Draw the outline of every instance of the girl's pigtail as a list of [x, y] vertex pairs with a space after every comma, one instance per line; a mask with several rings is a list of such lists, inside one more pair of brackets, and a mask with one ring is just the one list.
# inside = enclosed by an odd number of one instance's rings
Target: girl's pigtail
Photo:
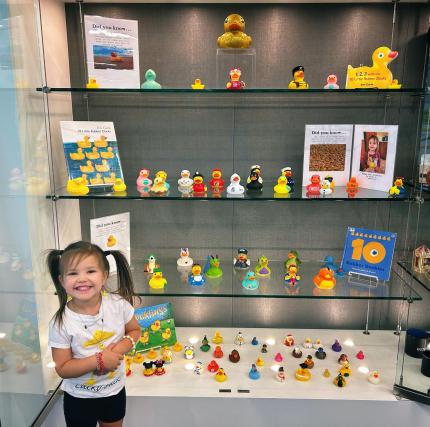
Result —
[[61, 326], [63, 319], [63, 313], [64, 313], [67, 301], [67, 294], [61, 283], [59, 279], [60, 271], [59, 267], [60, 263], [61, 256], [64, 251], [55, 249], [48, 252], [47, 259], [47, 266], [56, 290], [60, 305], [60, 307], [55, 314], [55, 324], [57, 321], [59, 326]]
[[115, 250], [105, 252], [105, 255], [112, 255], [114, 258], [117, 266], [118, 288], [113, 292], [118, 294], [132, 305], [134, 304], [133, 297], [136, 296], [134, 289], [130, 267], [126, 258], [119, 250]]

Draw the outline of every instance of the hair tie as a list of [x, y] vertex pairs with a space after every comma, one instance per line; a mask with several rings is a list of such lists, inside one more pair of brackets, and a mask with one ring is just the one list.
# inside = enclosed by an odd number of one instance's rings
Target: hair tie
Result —
[[107, 258], [107, 256], [112, 254], [111, 251], [107, 250], [108, 251], [104, 251], [104, 254]]

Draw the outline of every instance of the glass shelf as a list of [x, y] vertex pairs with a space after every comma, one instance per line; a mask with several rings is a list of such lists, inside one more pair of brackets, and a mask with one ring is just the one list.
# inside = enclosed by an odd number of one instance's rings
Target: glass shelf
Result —
[[411, 262], [401, 261], [397, 264], [410, 275], [427, 290], [430, 291], [430, 275], [427, 275], [423, 273], [419, 273], [413, 270]]
[[148, 192], [139, 192], [136, 186], [128, 186], [126, 192], [117, 193], [111, 192], [91, 192], [85, 196], [68, 194], [65, 187], [61, 188], [55, 195], [47, 195], [46, 198], [67, 199], [140, 199], [171, 200], [204, 200], [223, 201], [227, 200], [240, 201], [255, 201], [259, 200], [282, 201], [352, 201], [372, 201], [401, 202], [415, 200], [412, 190], [407, 189], [405, 195], [401, 197], [392, 197], [386, 192], [374, 190], [360, 189], [356, 197], [350, 199], [346, 191], [346, 187], [339, 186], [335, 188], [332, 194], [324, 196], [320, 195], [306, 195], [306, 187], [296, 186], [295, 191], [289, 194], [280, 194], [274, 193], [273, 188], [276, 182], [265, 182], [262, 191], [246, 191], [242, 196], [232, 196], [224, 190], [222, 193], [214, 193], [209, 190], [205, 193], [190, 193], [184, 194], [179, 191], [177, 186], [171, 185], [169, 192], [165, 194], [159, 195]]
[[187, 88], [174, 88], [152, 89], [128, 88], [108, 88], [90, 89], [78, 87], [38, 87], [36, 91], [45, 93], [54, 92], [67, 92], [122, 93], [192, 93], [196, 94], [215, 93], [241, 94], [252, 93], [293, 93], [297, 95], [309, 93], [322, 93], [326, 94], [335, 93], [351, 93], [396, 94], [425, 94], [426, 90], [422, 88], [388, 89], [345, 89], [329, 90], [318, 88], [313, 88], [305, 90], [297, 90], [282, 88], [261, 88], [238, 90], [217, 89], [213, 88], [198, 90]]
[[[334, 289], [326, 291], [318, 289], [313, 283], [313, 278], [318, 272], [321, 266], [321, 262], [303, 262], [299, 267], [300, 283], [294, 287], [284, 284], [284, 263], [280, 261], [270, 261], [271, 277], [264, 279], [260, 279], [260, 285], [258, 289], [253, 291], [247, 290], [242, 287], [241, 283], [248, 270], [235, 270], [232, 263], [222, 262], [223, 276], [217, 279], [206, 279], [206, 283], [202, 286], [193, 286], [188, 283], [188, 270], [178, 271], [175, 259], [164, 262], [160, 260], [163, 275], [167, 280], [167, 284], [164, 289], [158, 290], [150, 288], [148, 283], [151, 275], [144, 273], [144, 261], [132, 261], [133, 277], [136, 292], [141, 296], [146, 296], [215, 297], [264, 298], [293, 298], [316, 299], [349, 299], [372, 300], [403, 300], [407, 299], [418, 300], [422, 299], [420, 295], [408, 287], [397, 274], [393, 271], [389, 282], [382, 282], [372, 286], [355, 281], [350, 277], [337, 278], [337, 283]], [[116, 283], [116, 276], [112, 276], [109, 280], [111, 289], [115, 289]], [[203, 267], [206, 260], [196, 260]], [[251, 267], [255, 267], [256, 263], [252, 262]]]

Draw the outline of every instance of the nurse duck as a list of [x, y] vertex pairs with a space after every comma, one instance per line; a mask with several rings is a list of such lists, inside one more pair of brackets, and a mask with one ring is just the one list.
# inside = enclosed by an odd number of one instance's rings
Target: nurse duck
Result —
[[178, 186], [184, 188], [191, 188], [193, 185], [193, 181], [190, 177], [190, 171], [188, 170], [182, 170], [181, 173], [181, 177], [178, 181]]
[[245, 189], [244, 188], [240, 183], [241, 179], [239, 175], [235, 173], [231, 176], [230, 180], [230, 184], [227, 188], [227, 193], [235, 196], [244, 194]]

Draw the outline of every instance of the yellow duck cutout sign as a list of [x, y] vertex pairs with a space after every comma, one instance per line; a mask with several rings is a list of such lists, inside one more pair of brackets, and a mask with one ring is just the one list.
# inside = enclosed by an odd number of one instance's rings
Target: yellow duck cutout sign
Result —
[[304, 67], [301, 65], [295, 67], [292, 71], [293, 79], [288, 85], [288, 89], [307, 89], [309, 88], [309, 84], [304, 81]]
[[388, 69], [388, 65], [398, 56], [398, 52], [392, 50], [385, 46], [383, 46], [376, 49], [373, 53], [372, 58], [373, 64], [371, 67], [367, 66], [362, 66], [355, 68], [348, 64], [346, 88], [351, 89], [377, 88], [380, 89], [400, 89], [401, 87], [397, 80], [393, 78], [391, 71]]
[[252, 38], [244, 33], [245, 25], [245, 21], [243, 17], [237, 14], [231, 14], [225, 19], [224, 24], [224, 29], [225, 33], [218, 38], [217, 42], [219, 48], [249, 48], [252, 42]]
[[83, 160], [85, 158], [85, 154], [83, 152], [81, 147], [77, 148], [77, 152], [69, 154], [71, 159], [74, 160]]

